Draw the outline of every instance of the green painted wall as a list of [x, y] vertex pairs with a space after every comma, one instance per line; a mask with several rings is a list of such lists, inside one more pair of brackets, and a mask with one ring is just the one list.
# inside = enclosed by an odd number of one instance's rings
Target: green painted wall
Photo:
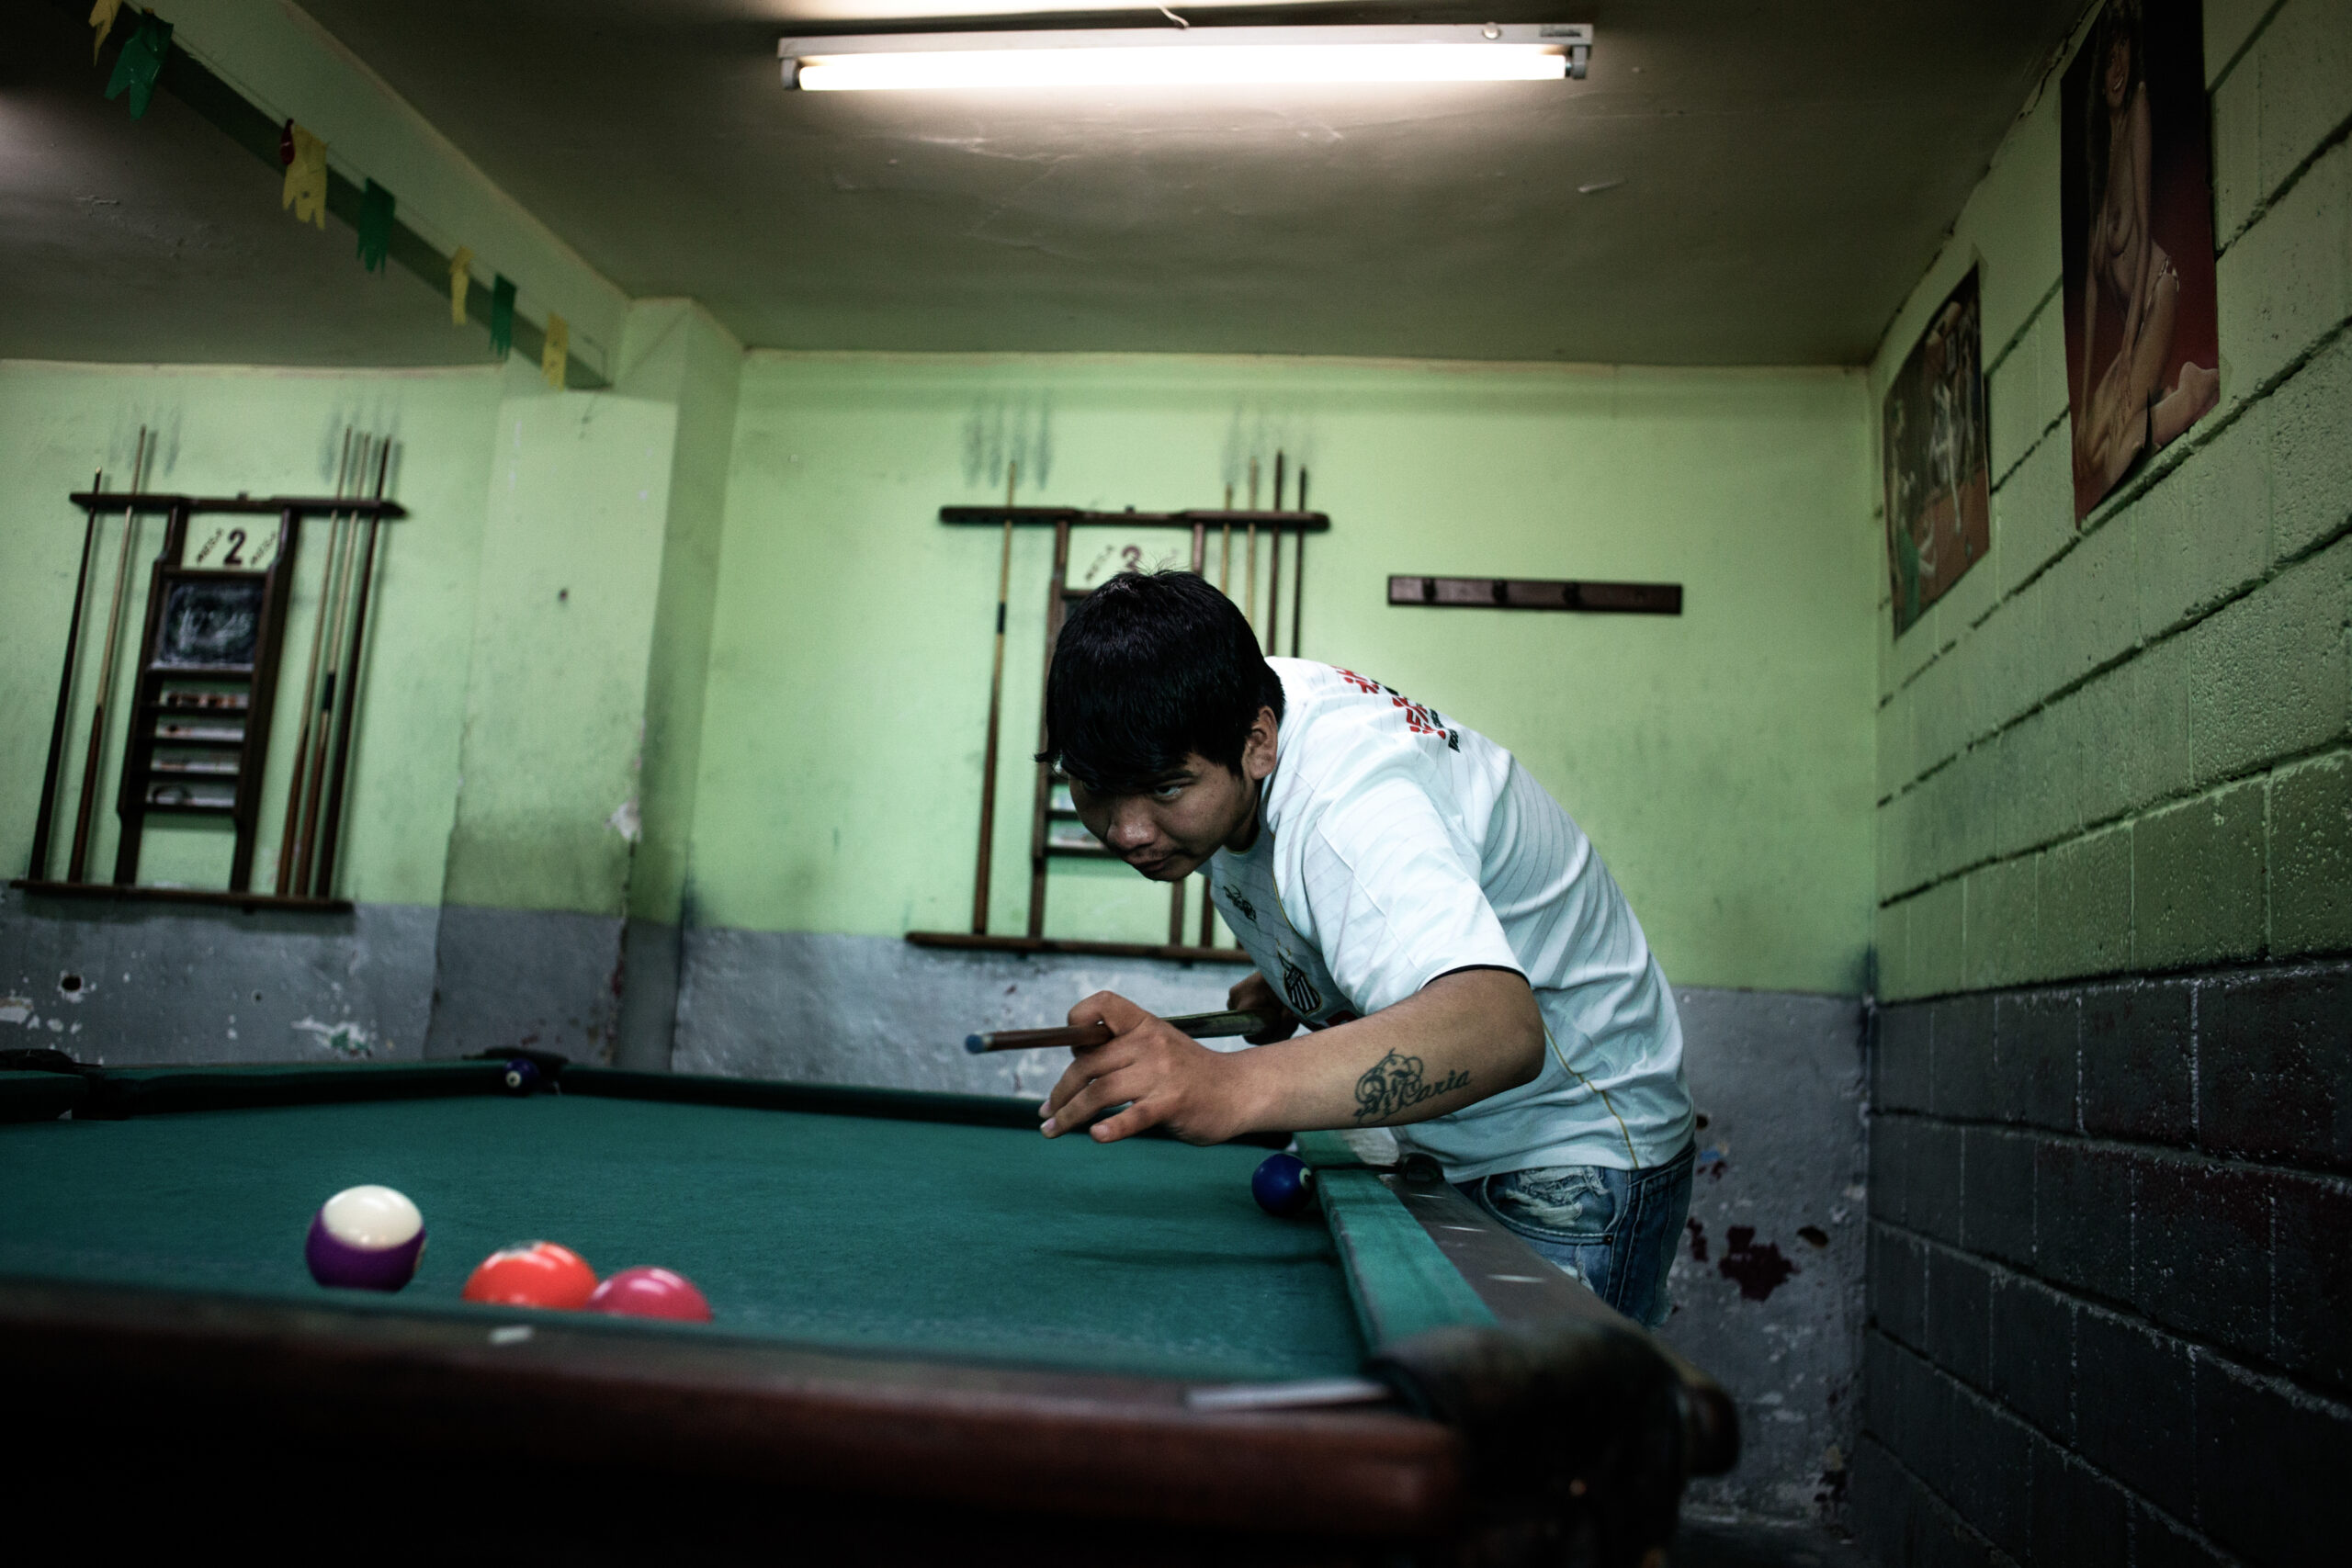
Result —
[[[646, 301], [631, 308], [625, 369], [612, 391], [552, 393], [530, 368], [511, 365], [497, 417], [465, 720], [463, 785], [448, 849], [447, 902], [676, 919], [696, 757], [723, 491], [741, 346], [687, 301]], [[651, 844], [648, 878], [638, 882], [639, 843]]]
[[1884, 994], [1895, 998], [2352, 947], [2352, 683], [2345, 633], [2352, 565], [2352, 4], [2336, 0], [2207, 0], [2205, 52], [2212, 106], [2223, 403], [2075, 527], [2072, 515], [2061, 280], [2056, 79], [2006, 141], [1939, 260], [1889, 332], [1871, 378], [1875, 399], [1951, 284], [1981, 260], [1995, 477], [1993, 553], [1898, 641], [1880, 608], [1878, 892]]
[[[968, 913], [999, 537], [936, 522], [941, 503], [1001, 500], [1005, 457], [1021, 461], [1023, 501], [1102, 508], [1215, 506], [1250, 456], [1304, 462], [1334, 529], [1308, 547], [1302, 652], [1374, 673], [1510, 746], [1585, 825], [1631, 896], [1674, 979], [1689, 984], [1847, 991], [1864, 986], [1871, 907], [1871, 636], [1876, 547], [1865, 525], [1873, 479], [1862, 378], [1836, 372], [1725, 373], [1133, 356], [1018, 358], [753, 354], [743, 369], [693, 829], [692, 900], [704, 925], [879, 933], [965, 927]], [[1035, 744], [1049, 532], [1028, 528], [1017, 537], [993, 930], [1023, 929], [1030, 752]], [[1680, 581], [1688, 610], [1679, 620], [1388, 608], [1384, 580], [1395, 571]], [[1167, 897], [1120, 867], [1061, 863], [1054, 874], [1047, 933], [1164, 941]], [[1124, 540], [1105, 529], [1075, 544], [1078, 572]]]
[[[26, 866], [83, 530], [83, 515], [64, 499], [104, 466], [108, 489], [127, 488], [138, 427], [149, 426], [158, 446], [147, 487], [195, 494], [329, 492], [345, 426], [392, 435], [401, 448], [394, 492], [413, 512], [384, 541], [364, 694], [366, 725], [352, 755], [342, 886], [370, 902], [434, 904], [441, 898], [444, 853], [458, 786], [458, 727], [466, 684], [498, 376], [492, 369], [389, 372], [77, 367], [0, 361], [0, 629], [5, 627], [6, 679], [0, 679], [0, 866], [17, 876]], [[286, 658], [256, 882], [270, 884], [299, 721], [297, 687], [307, 657], [328, 536], [314, 525], [302, 541]], [[52, 875], [62, 874], [121, 528], [119, 514], [101, 525], [107, 549], [96, 564]], [[218, 827], [174, 827], [153, 818], [142, 854], [141, 880], [220, 886], [229, 868], [229, 835]], [[162, 539], [161, 519], [143, 524], [125, 611], [116, 700], [119, 712], [144, 611], [145, 567]], [[121, 748], [110, 744], [94, 836], [93, 872], [110, 878], [115, 840], [111, 787]]]
[[621, 914], [635, 832], [632, 806], [676, 417], [673, 405], [618, 393], [550, 392], [531, 370], [510, 365], [496, 419], [464, 714], [463, 781], [447, 850], [446, 902], [486, 907]]
[[[653, 872], [636, 897], [660, 919], [676, 919], [740, 348], [693, 307], [657, 301], [633, 308], [630, 340], [640, 351], [613, 392], [554, 393], [528, 365], [416, 373], [0, 364], [0, 630], [8, 654], [0, 716], [23, 743], [0, 749], [0, 856], [12, 876], [26, 868], [82, 532], [82, 515], [64, 500], [103, 464], [110, 489], [126, 486], [137, 429], [146, 423], [158, 445], [147, 488], [197, 494], [326, 494], [345, 426], [394, 439], [391, 494], [412, 511], [386, 537], [364, 679], [365, 721], [353, 750], [340, 891], [368, 902], [477, 905], [619, 915], [629, 908], [639, 823], [650, 824]], [[304, 536], [286, 644], [254, 885], [272, 886], [328, 534], [314, 524]], [[94, 880], [112, 879], [121, 706], [162, 524], [145, 522], [133, 564], [89, 870]], [[119, 517], [102, 527], [62, 797], [66, 812], [49, 869], [62, 876], [120, 532]], [[224, 886], [232, 842], [224, 825], [153, 818], [145, 835], [141, 883]]]
[[700, 308], [686, 300], [642, 302], [633, 309], [624, 349], [623, 390], [668, 401], [678, 410], [668, 485], [669, 503], [649, 660], [639, 786], [641, 834], [629, 883], [628, 914], [674, 926], [682, 918], [729, 465], [736, 419], [736, 393], [742, 360], [741, 346]]

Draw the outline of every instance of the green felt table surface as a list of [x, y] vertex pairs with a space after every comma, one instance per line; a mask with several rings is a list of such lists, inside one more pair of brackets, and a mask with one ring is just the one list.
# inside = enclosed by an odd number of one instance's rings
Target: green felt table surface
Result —
[[1012, 1129], [864, 1116], [554, 1095], [522, 1100], [473, 1096], [0, 1125], [0, 1273], [333, 1300], [306, 1273], [302, 1241], [312, 1213], [334, 1190], [369, 1181], [405, 1191], [424, 1213], [429, 1240], [419, 1274], [397, 1301], [455, 1309], [466, 1275], [492, 1249], [520, 1240], [548, 1238], [577, 1249], [601, 1272], [653, 1263], [688, 1274], [712, 1301], [718, 1329], [841, 1348], [1209, 1380], [1314, 1377], [1354, 1371], [1364, 1351], [1346, 1280], [1323, 1222], [1269, 1218], [1251, 1201], [1248, 1180], [1263, 1150], [1134, 1140], [1106, 1146]]

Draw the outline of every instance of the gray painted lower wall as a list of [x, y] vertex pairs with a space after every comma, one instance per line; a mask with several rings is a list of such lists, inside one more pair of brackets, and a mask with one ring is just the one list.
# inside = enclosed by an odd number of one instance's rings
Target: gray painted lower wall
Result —
[[422, 1055], [433, 987], [437, 908], [366, 905], [345, 916], [322, 916], [34, 897], [0, 891], [0, 1046], [53, 1045], [85, 1061], [115, 1063], [415, 1060]]
[[1662, 1336], [1725, 1384], [1741, 1405], [1744, 1459], [1733, 1476], [1695, 1486], [1694, 1504], [1782, 1517], [1838, 1517], [1859, 1427], [1867, 1232], [1864, 1009], [1859, 998], [1680, 987], [1690, 1084], [1702, 1123], [1689, 1231], [1672, 1275], [1676, 1308]]
[[677, 1008], [683, 934], [675, 925], [632, 918], [628, 921], [624, 934], [623, 972], [615, 1065], [634, 1070], [659, 1071], [671, 1069]]
[[616, 917], [449, 906], [439, 912], [431, 1021], [424, 1055], [447, 1059], [520, 1046], [554, 1052], [574, 1060], [610, 1065], [617, 1041], [623, 974], [624, 921]]
[[[582, 1059], [716, 1074], [1023, 1095], [1043, 1094], [1063, 1065], [1050, 1053], [969, 1056], [960, 1043], [972, 1030], [1057, 1024], [1074, 1001], [1111, 988], [1161, 1014], [1217, 1008], [1243, 966], [937, 952], [879, 937], [690, 930], [581, 914], [373, 906], [334, 918], [28, 898], [0, 896], [0, 1045], [56, 1045], [85, 1060], [114, 1062], [396, 1060], [531, 1045]], [[1690, 1077], [1704, 1124], [1690, 1230], [1674, 1272], [1676, 1309], [1664, 1335], [1731, 1389], [1743, 1409], [1746, 1457], [1736, 1475], [1694, 1489], [1697, 1506], [1798, 1517], [1836, 1508], [1856, 1427], [1864, 1240], [1861, 1005], [1852, 998], [1682, 988]]]
[[695, 929], [685, 937], [673, 1058], [677, 1071], [997, 1094], [1044, 1094], [1069, 1059], [1050, 1052], [968, 1055], [961, 1043], [974, 1031], [1060, 1024], [1071, 1005], [1098, 990], [1114, 989], [1159, 1014], [1217, 1009], [1248, 965], [1196, 964], [949, 952], [877, 937]]

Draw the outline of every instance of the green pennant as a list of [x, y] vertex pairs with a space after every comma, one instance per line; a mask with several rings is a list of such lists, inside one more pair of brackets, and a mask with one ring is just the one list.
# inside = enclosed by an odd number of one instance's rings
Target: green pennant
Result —
[[503, 360], [510, 354], [514, 331], [516, 285], [503, 274], [495, 277], [491, 313], [491, 341], [492, 353]]
[[396, 204], [393, 194], [370, 177], [365, 187], [357, 228], [357, 254], [367, 271], [382, 270], [386, 260]]
[[130, 112], [134, 118], [142, 117], [152, 97], [158, 76], [170, 51], [173, 27], [149, 12], [142, 15], [136, 30], [125, 43], [118, 58], [105, 95], [108, 101], [128, 91]]

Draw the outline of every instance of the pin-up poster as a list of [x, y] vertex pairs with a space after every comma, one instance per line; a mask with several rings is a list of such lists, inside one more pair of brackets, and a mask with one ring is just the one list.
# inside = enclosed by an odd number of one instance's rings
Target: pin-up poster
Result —
[[1989, 480], [1977, 273], [1973, 269], [1937, 310], [1888, 389], [1883, 410], [1885, 504], [1894, 630], [1898, 637], [1988, 552], [1990, 540]]
[[2207, 105], [2199, 0], [2110, 0], [2061, 83], [2064, 281], [2075, 509], [2078, 523], [2129, 473], [2190, 427], [2218, 400], [2218, 333]]

